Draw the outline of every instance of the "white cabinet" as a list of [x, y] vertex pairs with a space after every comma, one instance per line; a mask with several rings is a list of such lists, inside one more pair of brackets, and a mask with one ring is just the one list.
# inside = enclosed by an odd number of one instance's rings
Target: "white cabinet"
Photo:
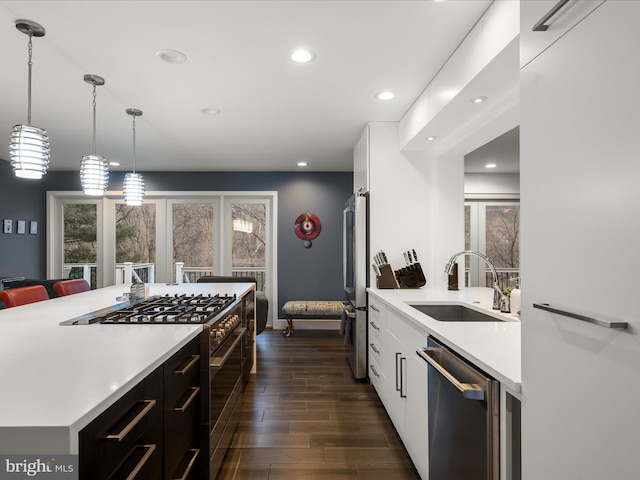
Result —
[[[637, 413], [640, 394], [640, 326], [637, 273], [640, 263], [638, 253], [640, 189], [639, 130], [640, 41], [640, 1], [606, 1], [521, 71], [521, 216], [522, 220], [521, 261], [523, 274], [522, 307], [522, 478], [541, 479], [638, 479], [640, 457], [637, 452], [640, 417]], [[612, 317], [630, 322], [627, 330], [606, 328], [532, 307], [537, 302], [560, 306], [597, 317]]]
[[[574, 26], [606, 0], [522, 0], [520, 4], [520, 68], [524, 66], [570, 30]], [[541, 23], [547, 15], [552, 15], [547, 21]], [[534, 30], [538, 24], [545, 25]]]
[[428, 333], [414, 325], [411, 320], [405, 318], [389, 308], [387, 316], [387, 330], [390, 337], [396, 339], [393, 350], [387, 348], [394, 356], [398, 355], [398, 391], [400, 399], [402, 421], [398, 430], [405, 446], [422, 478], [428, 478], [428, 421], [427, 364], [416, 355], [416, 350], [425, 346]]
[[381, 302], [370, 296], [369, 339], [370, 343], [369, 356], [370, 374], [374, 372], [371, 380], [408, 452], [422, 478], [428, 478], [428, 451], [427, 366], [414, 352], [420, 347], [426, 345], [427, 334]]

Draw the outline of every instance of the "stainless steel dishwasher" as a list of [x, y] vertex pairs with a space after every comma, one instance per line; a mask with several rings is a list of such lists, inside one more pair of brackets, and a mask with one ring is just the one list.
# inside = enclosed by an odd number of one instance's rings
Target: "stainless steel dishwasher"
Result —
[[499, 382], [479, 370], [430, 335], [427, 340], [427, 347], [417, 351], [418, 355], [428, 363], [429, 480], [499, 480]]

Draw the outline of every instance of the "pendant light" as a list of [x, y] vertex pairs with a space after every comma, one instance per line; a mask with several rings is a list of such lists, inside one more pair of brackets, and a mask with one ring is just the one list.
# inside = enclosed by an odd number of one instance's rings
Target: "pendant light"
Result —
[[50, 154], [48, 137], [45, 130], [31, 125], [31, 95], [32, 73], [32, 37], [42, 37], [46, 34], [43, 26], [28, 20], [15, 20], [16, 28], [21, 32], [29, 36], [28, 49], [28, 113], [26, 125], [14, 125], [10, 138], [9, 149], [10, 161], [16, 176], [21, 178], [40, 179], [47, 172]]
[[85, 194], [92, 196], [102, 196], [107, 188], [109, 176], [108, 164], [105, 158], [96, 154], [96, 87], [105, 84], [104, 78], [96, 75], [88, 74], [83, 77], [85, 82], [93, 85], [93, 129], [92, 154], [83, 156], [81, 164], [80, 175], [81, 183]]
[[128, 108], [125, 112], [133, 117], [133, 171], [125, 175], [123, 186], [123, 193], [126, 205], [134, 206], [138, 206], [142, 204], [144, 196], [144, 180], [141, 174], [136, 173], [135, 169], [136, 167], [136, 133], [135, 128], [137, 116], [141, 116], [143, 112], [140, 110], [132, 108]]

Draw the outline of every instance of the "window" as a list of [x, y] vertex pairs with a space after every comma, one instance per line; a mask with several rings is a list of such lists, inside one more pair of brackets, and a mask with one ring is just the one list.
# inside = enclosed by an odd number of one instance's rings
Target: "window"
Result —
[[85, 278], [92, 288], [96, 288], [97, 274], [97, 216], [98, 206], [93, 203], [64, 203], [63, 208], [63, 273], [62, 278], [80, 279]]
[[147, 192], [143, 205], [135, 207], [125, 205], [121, 197], [109, 196], [99, 199], [87, 199], [81, 192], [48, 192], [48, 223], [53, 226], [47, 233], [48, 256], [47, 274], [50, 279], [69, 275], [90, 280], [93, 288], [131, 282], [125, 276], [125, 262], [133, 262], [133, 270], [145, 282], [172, 282], [179, 281], [176, 277], [176, 262], [184, 263], [180, 281], [195, 282], [201, 275], [231, 275], [256, 277], [259, 288], [270, 298], [277, 298], [275, 262], [273, 258], [276, 245], [274, 222], [277, 198], [276, 192], [187, 192], [177, 197], [169, 192]]
[[[477, 251], [485, 254], [496, 267], [499, 283], [503, 288], [514, 285], [519, 275], [519, 240], [520, 208], [518, 202], [508, 201], [466, 201], [465, 206], [465, 249]], [[486, 264], [477, 258], [467, 256], [465, 260], [466, 275], [465, 286], [491, 286], [491, 273]]]

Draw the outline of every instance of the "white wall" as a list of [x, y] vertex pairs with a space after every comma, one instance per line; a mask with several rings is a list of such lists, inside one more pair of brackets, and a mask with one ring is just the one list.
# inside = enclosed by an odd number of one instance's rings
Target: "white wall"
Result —
[[466, 173], [464, 176], [464, 190], [465, 198], [485, 198], [489, 199], [510, 198], [518, 198], [520, 193], [520, 178], [518, 173], [501, 173], [495, 174], [473, 173]]

